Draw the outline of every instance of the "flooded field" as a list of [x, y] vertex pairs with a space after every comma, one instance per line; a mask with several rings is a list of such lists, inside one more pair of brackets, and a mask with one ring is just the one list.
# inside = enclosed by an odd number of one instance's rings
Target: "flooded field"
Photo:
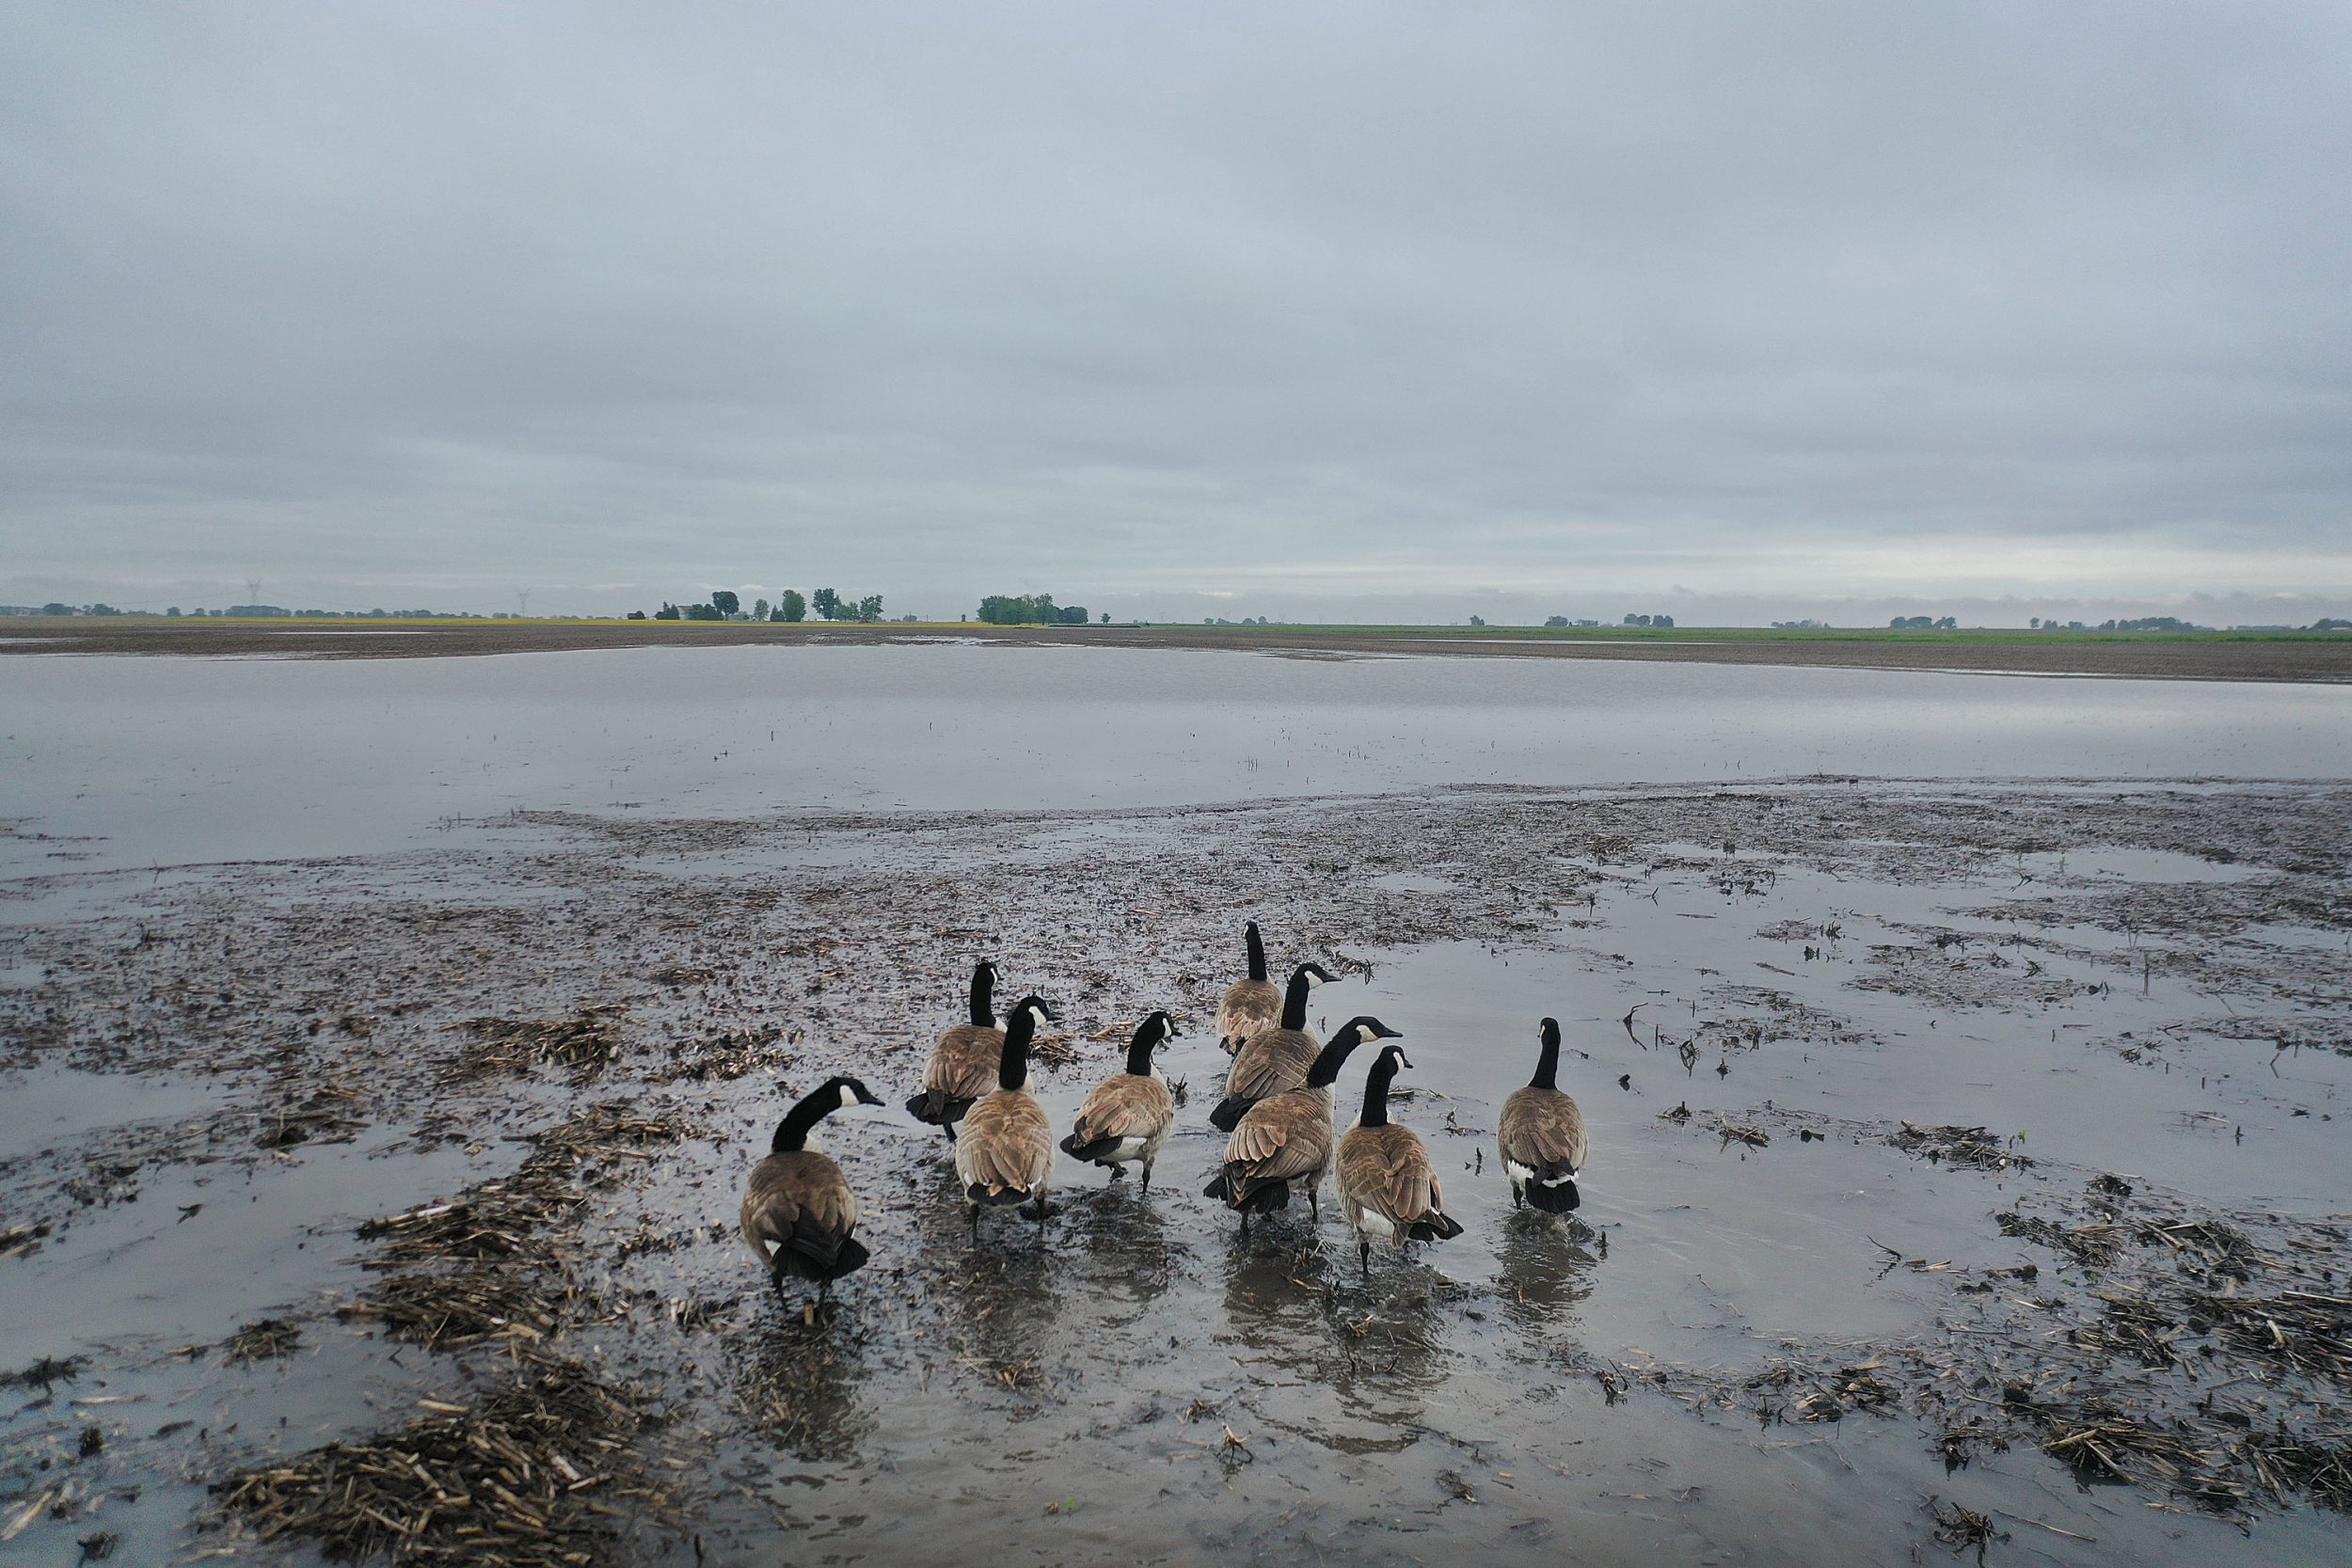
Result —
[[[0, 942], [1, 1561], [301, 1560], [397, 1541], [414, 1561], [825, 1562], [1853, 1562], [1987, 1548], [1987, 1561], [2340, 1562], [2352, 1502], [2352, 791], [2342, 694], [2034, 682], [1852, 673], [1251, 659], [1014, 650], [938, 650], [937, 677], [859, 664], [761, 696], [775, 653], [754, 649], [379, 666], [63, 662], [81, 728], [10, 669], [12, 743], [56, 751], [17, 819]], [[1205, 1121], [1225, 1065], [1208, 1023], [1255, 917], [1279, 967], [1313, 957], [1342, 976], [1314, 998], [1319, 1027], [1368, 1011], [1405, 1033], [1397, 1117], [1427, 1141], [1464, 1235], [1360, 1273], [1335, 1203], [1239, 1230], [1201, 1192], [1223, 1145]], [[1062, 1125], [1150, 1007], [1179, 1020], [1164, 1069], [1189, 1091], [1150, 1197], [1065, 1159], [1047, 1226], [991, 1213], [974, 1244], [941, 1139], [898, 1109], [981, 954], [1063, 1015], [1033, 1085]], [[837, 1115], [825, 1135], [866, 1200], [872, 1258], [817, 1324], [770, 1292], [731, 1229], [739, 1185], [790, 1098], [838, 1069], [864, 1074], [887, 1108]], [[1577, 1221], [1513, 1212], [1491, 1132], [1550, 1014], [1595, 1140]], [[599, 684], [623, 695], [625, 744], [579, 739]], [[626, 661], [696, 658], [687, 691]]]

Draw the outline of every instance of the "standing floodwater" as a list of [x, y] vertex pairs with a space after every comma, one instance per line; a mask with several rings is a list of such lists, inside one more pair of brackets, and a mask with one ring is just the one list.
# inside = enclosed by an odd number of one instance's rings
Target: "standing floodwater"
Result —
[[[43, 756], [10, 847], [0, 1225], [9, 1395], [0, 1556], [69, 1564], [102, 1531], [123, 1561], [290, 1540], [342, 1550], [476, 1528], [522, 1561], [1337, 1560], [1887, 1562], [1994, 1529], [1994, 1560], [2328, 1562], [2342, 1557], [2351, 1173], [2344, 785], [2166, 782], [2174, 773], [2342, 776], [2348, 743], [2338, 692], [1801, 673], [944, 648], [337, 664], [48, 661], [50, 689], [12, 666], [17, 743]], [[1199, 1195], [1225, 1145], [1205, 1121], [1226, 1070], [1211, 1022], [1257, 918], [1274, 967], [1325, 962], [1312, 1027], [1372, 1013], [1405, 1035], [1392, 1116], [1424, 1142], [1462, 1236], [1359, 1269], [1329, 1190], [1251, 1227]], [[1150, 1193], [1064, 1157], [1048, 1229], [993, 1215], [975, 1247], [944, 1140], [900, 1110], [981, 956], [1057, 1008], [1029, 1080], [1060, 1132], [1154, 1006], [1182, 1030], [1159, 1062], [1186, 1090]], [[851, 1070], [886, 1104], [828, 1117], [824, 1140], [866, 1203], [866, 1263], [819, 1328], [770, 1291], [732, 1229], [743, 1180], [794, 1098]], [[1534, 1071], [1546, 1014], [1593, 1139], [1575, 1221], [1513, 1211], [1492, 1136], [1503, 1098]], [[1755, 777], [1860, 769], [2015, 775], [1944, 784]], [[1359, 1104], [1369, 1051], [1337, 1089]]]

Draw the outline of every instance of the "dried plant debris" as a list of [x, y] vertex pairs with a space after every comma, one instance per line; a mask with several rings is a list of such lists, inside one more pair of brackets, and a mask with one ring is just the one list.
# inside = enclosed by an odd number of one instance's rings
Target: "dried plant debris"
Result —
[[451, 1077], [462, 1080], [500, 1076], [523, 1077], [539, 1066], [549, 1065], [571, 1070], [576, 1082], [587, 1082], [602, 1074], [621, 1054], [620, 1022], [624, 1009], [613, 1006], [593, 1006], [567, 1019], [542, 1022], [477, 1016], [447, 1026], [469, 1037], [473, 1043], [451, 1065]]
[[266, 1107], [260, 1116], [255, 1143], [259, 1148], [273, 1150], [308, 1143], [350, 1143], [364, 1122], [353, 1113], [354, 1104], [363, 1098], [361, 1091], [344, 1083], [329, 1083], [310, 1087], [307, 1093], [288, 1096]]
[[342, 1319], [382, 1322], [392, 1335], [436, 1350], [454, 1350], [495, 1338], [533, 1344], [593, 1314], [596, 1306], [576, 1282], [532, 1268], [500, 1264], [478, 1266], [462, 1271], [400, 1274], [374, 1282], [358, 1300], [337, 1309]]
[[56, 1383], [75, 1381], [88, 1359], [79, 1354], [61, 1358], [44, 1355], [21, 1370], [0, 1373], [0, 1388], [16, 1387], [38, 1390], [46, 1396]]
[[1926, 1499], [1925, 1505], [1934, 1524], [1934, 1538], [1940, 1544], [1949, 1547], [1956, 1556], [1974, 1549], [1979, 1565], [1985, 1563], [1988, 1543], [2009, 1541], [2008, 1533], [1996, 1528], [1987, 1514], [1970, 1510], [1956, 1502], [1947, 1503], [1932, 1496]]
[[326, 1445], [289, 1462], [246, 1469], [215, 1488], [225, 1513], [255, 1528], [265, 1543], [293, 1537], [313, 1542], [331, 1559], [358, 1561], [380, 1556], [394, 1564], [446, 1568], [574, 1568], [611, 1557], [614, 1520], [660, 1506], [660, 1495], [634, 1456], [633, 1441], [645, 1418], [641, 1402], [573, 1362], [526, 1359], [511, 1385], [469, 1402], [423, 1401], [426, 1418], [359, 1442]]
[[1853, 1414], [1902, 1412], [1922, 1420], [1948, 1468], [2014, 1447], [2041, 1448], [2087, 1481], [2124, 1484], [2215, 1513], [2237, 1516], [2299, 1500], [2352, 1513], [2352, 1229], [2338, 1222], [2199, 1213], [2180, 1197], [2106, 1174], [2074, 1191], [2043, 1190], [1995, 1218], [1999, 1233], [2059, 1253], [2066, 1265], [2056, 1281], [2031, 1261], [1997, 1267], [1932, 1264], [1879, 1248], [1920, 1279], [1942, 1277], [1953, 1293], [1937, 1333], [1886, 1345], [1862, 1362], [1838, 1346], [1791, 1342], [1759, 1369], [1642, 1366], [1614, 1372], [1692, 1407], [1773, 1424], [1830, 1421]]
[[1796, 1362], [1777, 1358], [1743, 1383], [1742, 1387], [1756, 1399], [1756, 1409], [1761, 1418], [1808, 1422], [1836, 1421], [1851, 1412], [1874, 1411], [1894, 1406], [1899, 1399], [1897, 1387], [1876, 1374], [1887, 1364], [1878, 1359], [1825, 1370], [1809, 1369]]
[[2024, 1169], [2034, 1164], [2029, 1158], [2010, 1151], [2009, 1142], [1981, 1126], [1966, 1127], [1948, 1125], [1922, 1128], [1907, 1121], [1885, 1140], [1891, 1147], [1930, 1161], [1963, 1168], [1984, 1170]]
[[261, 1360], [281, 1358], [292, 1354], [300, 1345], [300, 1332], [296, 1325], [281, 1319], [262, 1319], [240, 1327], [221, 1347], [231, 1364], [243, 1366]]
[[0, 1259], [28, 1257], [40, 1249], [41, 1243], [55, 1232], [55, 1223], [48, 1220], [28, 1223], [0, 1227]]
[[669, 1064], [647, 1074], [648, 1083], [668, 1084], [684, 1081], [702, 1082], [731, 1082], [756, 1070], [780, 1071], [790, 1066], [794, 1053], [780, 1047], [785, 1032], [778, 1026], [729, 1030], [690, 1041], [675, 1049]]
[[613, 1186], [633, 1164], [652, 1157], [650, 1149], [683, 1137], [685, 1129], [675, 1120], [642, 1117], [618, 1101], [591, 1106], [551, 1130], [532, 1138], [539, 1148], [513, 1176], [482, 1182], [454, 1199], [427, 1205], [367, 1223], [358, 1232], [362, 1239], [386, 1241], [372, 1266], [453, 1259], [492, 1259], [520, 1257], [543, 1250], [531, 1234], [577, 1212], [594, 1191]]

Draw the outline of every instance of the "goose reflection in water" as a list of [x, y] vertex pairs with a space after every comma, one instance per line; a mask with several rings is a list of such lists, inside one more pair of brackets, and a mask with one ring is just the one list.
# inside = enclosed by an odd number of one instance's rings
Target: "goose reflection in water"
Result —
[[1528, 1330], [1550, 1329], [1579, 1321], [1579, 1307], [1593, 1292], [1599, 1259], [1582, 1241], [1592, 1232], [1575, 1223], [1565, 1227], [1553, 1216], [1530, 1209], [1512, 1213], [1503, 1221], [1497, 1255], [1501, 1267], [1496, 1282], [1504, 1318], [1513, 1326]]

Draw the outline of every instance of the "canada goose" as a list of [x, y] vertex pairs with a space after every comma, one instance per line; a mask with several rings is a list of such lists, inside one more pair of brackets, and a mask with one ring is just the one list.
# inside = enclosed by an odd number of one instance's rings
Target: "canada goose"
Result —
[[795, 1103], [775, 1131], [771, 1150], [752, 1170], [739, 1212], [740, 1233], [770, 1275], [780, 1297], [786, 1275], [818, 1282], [819, 1303], [825, 1299], [831, 1281], [856, 1270], [867, 1260], [868, 1252], [853, 1236], [863, 1207], [840, 1168], [816, 1143], [813, 1128], [836, 1108], [882, 1102], [856, 1077], [835, 1076]]
[[1387, 1109], [1391, 1084], [1400, 1066], [1410, 1067], [1400, 1046], [1385, 1046], [1370, 1069], [1359, 1123], [1342, 1136], [1333, 1180], [1350, 1225], [1358, 1237], [1360, 1266], [1368, 1278], [1371, 1245], [1377, 1239], [1401, 1249], [1408, 1240], [1441, 1241], [1459, 1235], [1462, 1227], [1442, 1212], [1442, 1196], [1424, 1145], [1409, 1129], [1388, 1121]]
[[1120, 1178], [1125, 1162], [1141, 1162], [1141, 1191], [1147, 1194], [1155, 1160], [1172, 1126], [1175, 1106], [1170, 1088], [1152, 1065], [1152, 1052], [1176, 1034], [1167, 1012], [1154, 1011], [1138, 1025], [1130, 1045], [1125, 1071], [1106, 1078], [1092, 1090], [1074, 1119], [1073, 1132], [1059, 1146], [1067, 1154], [1108, 1167], [1113, 1182]]
[[1587, 1138], [1583, 1117], [1574, 1099], [1555, 1086], [1562, 1035], [1556, 1020], [1547, 1017], [1540, 1022], [1541, 1053], [1535, 1073], [1528, 1085], [1513, 1091], [1505, 1101], [1497, 1128], [1498, 1150], [1512, 1186], [1515, 1209], [1527, 1202], [1547, 1212], [1568, 1213], [1581, 1203], [1577, 1180], [1586, 1157]]
[[1218, 1131], [1232, 1132], [1251, 1105], [1272, 1095], [1299, 1086], [1314, 1064], [1322, 1044], [1306, 1026], [1306, 1007], [1310, 990], [1333, 978], [1322, 966], [1311, 962], [1300, 965], [1290, 977], [1278, 1026], [1254, 1033], [1237, 1051], [1230, 1069], [1225, 1097], [1210, 1115], [1210, 1121]]
[[1341, 1028], [1316, 1056], [1302, 1086], [1279, 1092], [1248, 1107], [1229, 1137], [1223, 1168], [1203, 1192], [1243, 1213], [1243, 1234], [1248, 1234], [1249, 1214], [1286, 1208], [1295, 1183], [1304, 1181], [1313, 1215], [1319, 1220], [1318, 1184], [1331, 1164], [1334, 1141], [1331, 1086], [1349, 1053], [1368, 1038], [1401, 1037], [1372, 1017], [1358, 1017]]
[[905, 1103], [915, 1119], [937, 1126], [952, 1143], [957, 1123], [976, 1100], [994, 1087], [1005, 1035], [996, 1022], [992, 1003], [996, 968], [984, 958], [976, 966], [971, 982], [969, 1022], [946, 1030], [935, 1044], [925, 1068], [921, 1090]]
[[1046, 1215], [1045, 1195], [1054, 1168], [1055, 1146], [1046, 1111], [1025, 1089], [1028, 1052], [1039, 1021], [1055, 1018], [1048, 1006], [1032, 995], [1015, 1006], [1004, 1037], [995, 1088], [974, 1102], [957, 1126], [955, 1158], [958, 1176], [970, 1205], [976, 1236], [980, 1208], [1034, 1200], [1041, 1233]]
[[1238, 1052], [1250, 1036], [1278, 1025], [1285, 996], [1268, 980], [1265, 956], [1258, 925], [1253, 921], [1247, 923], [1248, 978], [1230, 987], [1221, 1000], [1216, 1022], [1220, 1047], [1230, 1054]]

